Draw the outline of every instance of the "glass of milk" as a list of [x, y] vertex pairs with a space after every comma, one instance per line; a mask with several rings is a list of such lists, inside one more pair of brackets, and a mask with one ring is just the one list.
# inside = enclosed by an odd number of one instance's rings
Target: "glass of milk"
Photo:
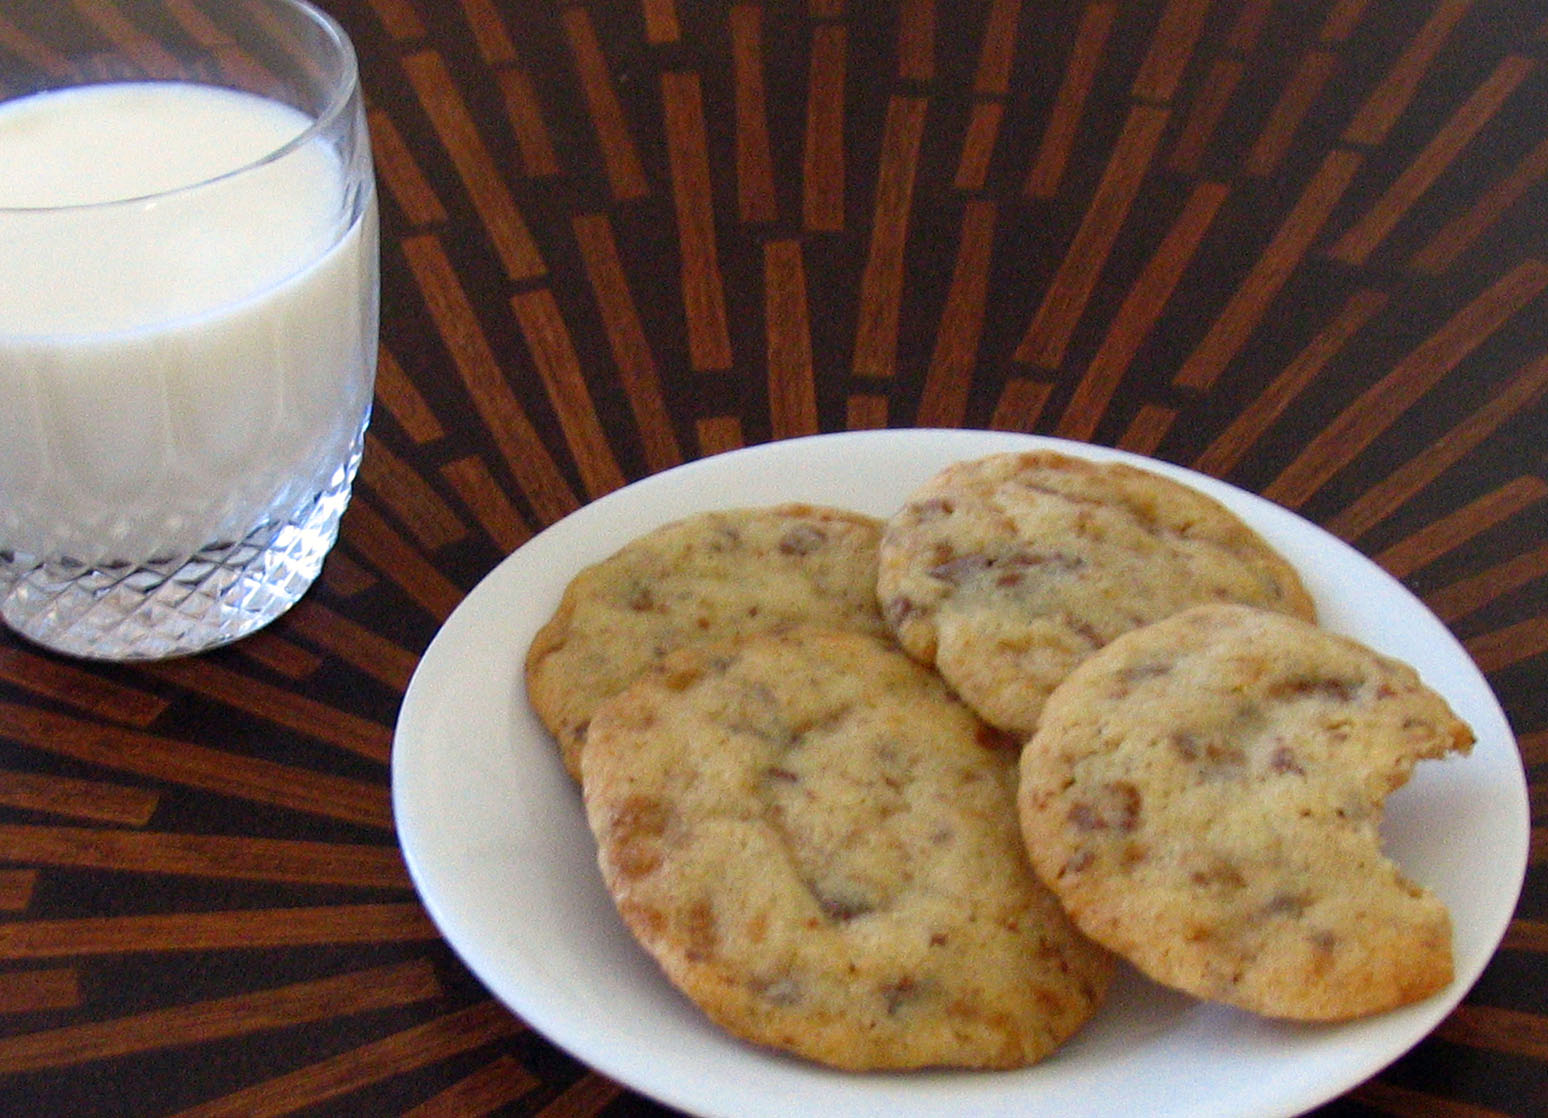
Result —
[[376, 195], [354, 51], [335, 21], [299, 0], [4, 0], [7, 35], [0, 43], [0, 615], [12, 629], [42, 646], [81, 657], [120, 660], [174, 657], [229, 642], [265, 625], [295, 602], [317, 576], [347, 504], [372, 401], [379, 321]]

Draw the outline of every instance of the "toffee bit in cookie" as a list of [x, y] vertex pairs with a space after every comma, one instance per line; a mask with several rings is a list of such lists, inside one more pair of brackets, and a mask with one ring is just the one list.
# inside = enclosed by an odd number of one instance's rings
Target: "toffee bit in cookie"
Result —
[[1132, 832], [1138, 824], [1142, 805], [1141, 793], [1133, 783], [1126, 781], [1115, 781], [1094, 789], [1092, 798], [1075, 802], [1069, 809], [1069, 819], [1076, 829], [1084, 832], [1105, 831]]
[[755, 981], [751, 984], [754, 992], [772, 1005], [787, 1008], [798, 1005], [802, 1000], [802, 986], [791, 976], [782, 976], [777, 978]]
[[905, 975], [895, 981], [883, 986], [880, 991], [888, 1014], [894, 1016], [911, 1003], [921, 998], [925, 994], [921, 985], [913, 976]]
[[931, 567], [928, 572], [931, 577], [950, 584], [959, 586], [980, 576], [991, 568], [993, 562], [988, 556], [980, 553], [959, 556], [937, 564]]
[[827, 543], [827, 534], [816, 526], [811, 524], [800, 524], [791, 528], [779, 541], [777, 546], [780, 553], [787, 555], [802, 556], [810, 555], [819, 550]]
[[1363, 680], [1323, 676], [1298, 676], [1277, 680], [1268, 689], [1268, 698], [1272, 700], [1301, 699], [1317, 699], [1340, 703], [1351, 703], [1359, 694]]
[[955, 503], [949, 499], [943, 498], [934, 498], [910, 504], [905, 508], [905, 514], [910, 515], [921, 521], [927, 521], [939, 519], [952, 515], [955, 511]]
[[1269, 770], [1275, 774], [1305, 776], [1305, 770], [1300, 764], [1294, 751], [1287, 745], [1280, 745], [1271, 754], [1269, 760]]

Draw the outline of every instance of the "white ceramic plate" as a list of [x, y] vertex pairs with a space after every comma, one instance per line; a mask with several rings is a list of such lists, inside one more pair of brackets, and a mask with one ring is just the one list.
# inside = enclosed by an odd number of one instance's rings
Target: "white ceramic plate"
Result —
[[[689, 463], [609, 494], [546, 530], [501, 563], [456, 610], [423, 657], [402, 705], [393, 752], [393, 793], [398, 835], [423, 902], [446, 938], [486, 987], [534, 1028], [593, 1068], [669, 1105], [704, 1116], [1082, 1115], [1119, 1113], [1264, 1116], [1299, 1113], [1340, 1094], [1382, 1069], [1428, 1033], [1472, 985], [1496, 947], [1517, 902], [1525, 866], [1529, 817], [1524, 776], [1508, 724], [1485, 680], [1448, 630], [1401, 585], [1355, 551], [1308, 522], [1253, 495], [1176, 467], [1105, 449], [1034, 437], [973, 431], [895, 430], [832, 435], [769, 444]], [[521, 671], [529, 642], [577, 571], [653, 527], [699, 510], [801, 500], [889, 516], [915, 487], [953, 460], [1035, 447], [1133, 462], [1190, 483], [1228, 505], [1299, 567], [1328, 625], [1413, 664], [1473, 727], [1479, 739], [1471, 758], [1422, 763], [1411, 782], [1389, 800], [1384, 834], [1394, 859], [1448, 903], [1454, 918], [1457, 979], [1449, 990], [1431, 1000], [1368, 1020], [1334, 1026], [1287, 1025], [1192, 1001], [1124, 971], [1100, 1014], [1050, 1060], [1021, 1071], [857, 1075], [827, 1070], [742, 1044], [714, 1027], [670, 987], [623, 927], [601, 883], [577, 790], [525, 699]]]

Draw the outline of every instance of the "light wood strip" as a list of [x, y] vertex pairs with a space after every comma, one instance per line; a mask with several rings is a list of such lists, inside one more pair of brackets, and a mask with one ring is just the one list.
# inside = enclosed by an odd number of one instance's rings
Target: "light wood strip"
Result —
[[467, 528], [450, 507], [428, 484], [418, 471], [372, 433], [368, 431], [357, 482], [373, 491], [378, 501], [393, 512], [394, 517], [425, 550], [434, 551], [467, 537]]
[[992, 200], [969, 201], [963, 212], [958, 249], [953, 274], [925, 381], [921, 390], [915, 425], [923, 427], [956, 427], [964, 425], [985, 316], [998, 206]]
[[419, 658], [416, 653], [402, 647], [373, 630], [330, 609], [315, 598], [305, 598], [286, 615], [286, 630], [398, 692], [407, 687]]
[[1229, 473], [1283, 413], [1322, 373], [1326, 367], [1371, 318], [1388, 304], [1388, 296], [1382, 292], [1360, 288], [1352, 294], [1333, 317], [1260, 393], [1251, 400], [1193, 463], [1195, 469], [1220, 477]]
[[1293, 507], [1304, 501], [1391, 425], [1395, 420], [1505, 322], [1548, 287], [1548, 264], [1529, 259], [1495, 282], [1357, 398], [1307, 443], [1302, 452], [1264, 491], [1269, 498]]
[[1163, 11], [1132, 89], [1133, 97], [1164, 104], [1173, 99], [1201, 34], [1212, 0], [1169, 0]]
[[1520, 735], [1518, 739], [1518, 745], [1524, 766], [1529, 768], [1536, 765], [1548, 763], [1548, 730]]
[[378, 364], [375, 385], [375, 403], [383, 408], [414, 442], [421, 445], [434, 441], [444, 436], [444, 429], [418, 388], [409, 378], [393, 354], [383, 343], [379, 348]]
[[447, 216], [446, 210], [390, 116], [384, 109], [370, 109], [367, 115], [374, 165], [381, 182], [411, 225], [421, 227], [444, 222]]
[[593, 499], [621, 487], [626, 483], [601, 424], [569, 332], [552, 292], [545, 288], [518, 293], [510, 302], [529, 352], [545, 386], [588, 495]]
[[1193, 100], [1180, 135], [1167, 162], [1167, 169], [1176, 174], [1191, 176], [1198, 173], [1210, 143], [1245, 72], [1245, 65], [1239, 58], [1216, 58], [1211, 64], [1202, 88]]
[[379, 585], [381, 580], [374, 572], [356, 561], [341, 548], [336, 547], [329, 555], [318, 580], [334, 594], [345, 599], [353, 598]]
[[233, 651], [244, 659], [260, 665], [293, 681], [301, 681], [309, 678], [323, 666], [323, 660], [319, 655], [284, 638], [277, 627], [270, 627], [241, 641]]
[[573, 223], [586, 274], [598, 306], [620, 380], [635, 416], [646, 463], [653, 473], [680, 463], [682, 456], [656, 364], [633, 297], [608, 217], [601, 214], [576, 214]]
[[966, 192], [975, 192], [983, 189], [987, 179], [1004, 115], [1004, 105], [999, 102], [979, 102], [973, 106], [963, 142], [959, 161], [953, 184], [955, 189]]
[[935, 0], [903, 0], [899, 14], [897, 51], [898, 59], [898, 78], [904, 81], [928, 82], [933, 79], [935, 71], [934, 61], [937, 13]]
[[716, 454], [742, 448], [745, 444], [740, 418], [736, 416], [714, 416], [698, 419], [695, 427], [701, 458]]
[[1306, 52], [1302, 57], [1295, 72], [1284, 86], [1246, 158], [1245, 173], [1255, 177], [1265, 177], [1274, 173], [1290, 150], [1293, 140], [1339, 65], [1339, 56], [1330, 50], [1318, 46]]
[[1538, 1061], [1548, 1061], [1548, 1016], [1501, 1007], [1477, 1004], [1464, 1004], [1457, 1007], [1437, 1028], [1434, 1035], [1444, 1040], [1490, 1051], [1510, 1053]]
[[774, 440], [812, 434], [819, 430], [805, 272], [799, 240], [773, 240], [764, 244], [765, 314], [768, 406], [771, 434]]
[[1068, 164], [1103, 51], [1116, 16], [1117, 5], [1107, 0], [1099, 0], [1084, 7], [1074, 42], [1053, 107], [1022, 191], [1029, 198], [1050, 199], [1055, 196]]
[[404, 56], [401, 62], [419, 101], [453, 164], [509, 279], [526, 282], [543, 276], [548, 271], [529, 228], [490, 153], [442, 56], [434, 50], [422, 50]]
[[1119, 439], [1117, 444], [1120, 448], [1144, 455], [1154, 455], [1175, 421], [1177, 414], [1176, 409], [1148, 403], [1142, 406]]
[[739, 3], [732, 8], [729, 17], [732, 50], [738, 207], [740, 219], [747, 223], [765, 223], [777, 220], [778, 212], [775, 193], [773, 164], [769, 138], [763, 65], [762, 6], [754, 3]]
[[1522, 951], [1540, 954], [1548, 954], [1548, 921], [1518, 917], [1511, 921], [1500, 944], [1501, 950]]
[[809, 15], [813, 20], [834, 19], [839, 19], [843, 17], [845, 10], [844, 0], [808, 0], [807, 7]]
[[160, 1009], [126, 1017], [0, 1038], [0, 1068], [12, 1073], [70, 1067], [89, 1062], [255, 1034], [336, 1017], [413, 1004], [438, 996], [441, 988], [428, 962], [417, 962], [353, 972], [329, 978]]
[[0, 960], [13, 961], [177, 951], [213, 951], [330, 945], [421, 942], [439, 938], [438, 930], [418, 903], [344, 905], [42, 920], [0, 923]]
[[1034, 431], [1052, 393], [1053, 386], [1047, 382], [1014, 376], [1006, 381], [989, 426], [997, 430], [1029, 432]]
[[1243, 0], [1225, 42], [1225, 49], [1240, 54], [1247, 54], [1257, 46], [1261, 38], [1262, 30], [1277, 0]]
[[403, 239], [401, 245], [429, 311], [488, 434], [495, 443], [536, 514], [546, 523], [557, 521], [580, 505], [548, 452], [503, 373], [471, 305], [437, 235], [423, 234]]
[[1481, 670], [1487, 674], [1500, 671], [1548, 651], [1548, 617], [1533, 617], [1466, 641], [1465, 646]]
[[1183, 209], [1140, 274], [1115, 315], [1103, 342], [1079, 381], [1056, 430], [1060, 436], [1088, 441], [1094, 434], [1127, 369], [1152, 330], [1230, 191], [1224, 184], [1203, 181], [1194, 187]]
[[421, 39], [425, 36], [425, 28], [411, 0], [369, 0], [370, 5], [391, 37], [401, 43]]
[[1009, 95], [1016, 49], [1021, 40], [1017, 33], [1022, 7], [1022, 0], [991, 0], [984, 26], [984, 31], [973, 84], [973, 94], [982, 97], [1003, 97]]
[[890, 403], [888, 397], [880, 394], [862, 393], [855, 393], [846, 398], [846, 430], [879, 430], [887, 427]]
[[1372, 0], [1334, 0], [1319, 32], [1320, 40], [1330, 43], [1342, 43], [1351, 37]]
[[660, 75], [668, 156], [681, 255], [681, 281], [692, 369], [701, 372], [730, 370], [733, 360], [717, 243], [710, 167], [700, 79], [695, 72], [673, 70]]
[[532, 532], [482, 459], [476, 455], [457, 459], [444, 465], [441, 472], [496, 546], [503, 552], [512, 552], [530, 539]]
[[1141, 183], [1151, 165], [1169, 117], [1168, 109], [1147, 105], [1133, 106], [1080, 224], [1043, 299], [1015, 352], [1015, 360], [1049, 370], [1058, 368], [1126, 220]]
[[150, 821], [159, 801], [159, 795], [153, 790], [55, 775], [0, 769], [0, 805], [30, 811], [94, 821], [140, 826]]
[[643, 11], [647, 42], [654, 44], [665, 44], [678, 42], [681, 36], [681, 28], [676, 6], [676, 0], [642, 0]]
[[[311, 771], [257, 757], [245, 756], [189, 742], [141, 732], [112, 729], [50, 711], [0, 702], [0, 731], [21, 745], [95, 766], [237, 798], [386, 829], [392, 824], [386, 788], [379, 785]], [[138, 809], [131, 803], [124, 806], [125, 812]]]
[[0, 1014], [14, 1014], [79, 1008], [82, 999], [79, 976], [75, 968], [47, 968], [0, 972]]
[[[1471, 539], [1548, 498], [1548, 483], [1534, 475], [1524, 475], [1513, 479], [1373, 556], [1375, 561], [1396, 577], [1405, 578], [1464, 544]], [[1548, 524], [1546, 516], [1538, 519]]]
[[389, 580], [402, 589], [406, 595], [432, 617], [443, 621], [460, 603], [465, 593], [441, 573], [440, 569], [404, 538], [363, 496], [352, 502], [346, 514], [342, 536], [347, 546]]
[[1514, 54], [1502, 60], [1491, 74], [1444, 123], [1371, 208], [1333, 244], [1329, 255], [1352, 266], [1362, 266], [1424, 193], [1428, 191], [1536, 67], [1534, 60]]
[[1450, 220], [1411, 258], [1410, 265], [1415, 271], [1438, 276], [1449, 268], [1501, 217], [1520, 202], [1524, 195], [1548, 177], [1548, 137], [1545, 137], [1504, 177], [1490, 185], [1468, 209]]
[[0, 645], [0, 679], [36, 695], [61, 702], [97, 717], [142, 728], [156, 720], [170, 705], [165, 698], [142, 689], [116, 682], [77, 664], [38, 654], [18, 644]]
[[1433, 62], [1452, 32], [1472, 5], [1472, 0], [1438, 0], [1425, 24], [1408, 39], [1403, 51], [1392, 67], [1355, 114], [1342, 136], [1346, 143], [1369, 146], [1380, 144], [1409, 105]]
[[[207, 660], [189, 658], [162, 661], [147, 669], [160, 678], [248, 713], [371, 760], [385, 763], [390, 754], [391, 728], [286, 688], [275, 686]], [[363, 503], [355, 501], [352, 507], [363, 511]]]
[[869, 247], [859, 286], [859, 306], [852, 370], [858, 377], [889, 378], [895, 373], [899, 319], [902, 306], [908, 222], [928, 106], [926, 98], [897, 95], [890, 98], [885, 118]]
[[1300, 264], [1349, 185], [1360, 164], [1360, 155], [1335, 149], [1326, 156], [1316, 174], [1213, 323], [1204, 338], [1185, 361], [1173, 382], [1179, 387], [1205, 391], [1213, 385], [1254, 332], [1291, 273]]
[[544, 118], [543, 108], [531, 76], [524, 68], [510, 67], [496, 71], [494, 77], [500, 89], [507, 119], [511, 126], [521, 158], [523, 172], [531, 179], [559, 175], [562, 169]]
[[401, 1118], [476, 1118], [501, 1111], [541, 1086], [542, 1082], [511, 1056], [502, 1055], [482, 1068], [463, 1078], [424, 1102], [403, 1112]]
[[37, 884], [38, 872], [33, 869], [0, 869], [0, 912], [23, 912], [29, 907]]
[[1548, 541], [1536, 548], [1504, 561], [1424, 595], [1426, 604], [1444, 622], [1453, 623], [1536, 580], [1548, 578]]
[[1401, 1118], [1423, 1115], [1427, 1118], [1507, 1118], [1509, 1113], [1446, 1098], [1379, 1079], [1371, 1079], [1351, 1091], [1349, 1098], [1357, 1104], [1379, 1113]]
[[132, 59], [141, 72], [133, 76], [139, 80], [151, 79], [168, 80], [189, 79], [194, 77], [181, 62], [155, 39], [141, 29], [116, 5], [88, 0], [70, 0], [70, 5], [120, 52]]
[[820, 24], [812, 28], [811, 58], [808, 78], [802, 178], [804, 227], [811, 232], [839, 232], [845, 228], [845, 150], [843, 137], [847, 54], [847, 33], [844, 25]]
[[490, 67], [508, 66], [516, 62], [518, 57], [511, 34], [494, 0], [459, 0], [467, 24], [472, 32], [475, 44], [484, 63]]
[[602, 1113], [623, 1094], [622, 1086], [609, 1079], [594, 1072], [588, 1072], [536, 1114], [535, 1118], [593, 1118]]
[[571, 7], [562, 12], [561, 21], [603, 159], [605, 173], [614, 200], [624, 201], [643, 197], [649, 193], [649, 185], [620, 102], [613, 86], [608, 63], [597, 37], [589, 12], [584, 7]]
[[1529, 405], [1548, 388], [1548, 353], [1505, 379], [1501, 388], [1478, 409], [1453, 426], [1444, 438], [1435, 440], [1414, 456], [1389, 472], [1328, 523], [1328, 529], [1350, 541], [1357, 538], [1377, 523], [1389, 512], [1413, 497], [1449, 467], [1486, 440], [1503, 424]]
[[194, 835], [112, 829], [0, 824], [0, 860], [144, 874], [170, 874], [221, 880], [246, 880], [366, 888], [410, 889], [411, 884], [396, 847], [206, 835]]
[[0, 49], [17, 56], [33, 68], [56, 77], [62, 77], [71, 73], [72, 65], [69, 59], [48, 44], [25, 32], [0, 10]]

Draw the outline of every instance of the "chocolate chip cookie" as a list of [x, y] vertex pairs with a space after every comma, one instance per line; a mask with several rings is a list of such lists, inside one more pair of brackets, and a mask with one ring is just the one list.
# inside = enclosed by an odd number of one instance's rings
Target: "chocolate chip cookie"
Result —
[[1452, 977], [1451, 931], [1445, 904], [1405, 876], [1382, 852], [1379, 826], [1386, 796], [1406, 781], [1417, 761], [1471, 748], [1473, 733], [1411, 669], [1351, 640], [1284, 615], [1245, 606], [1199, 606], [1118, 638], [1080, 664], [1053, 693], [1020, 763], [1019, 813], [1031, 861], [1081, 929], [1164, 984], [1273, 1017], [1329, 1021], [1374, 1013], [1423, 998], [1447, 985]]
[[734, 645], [684, 647], [597, 710], [581, 760], [585, 805], [605, 881], [625, 922], [670, 978], [718, 1024], [744, 1039], [844, 1069], [903, 1069], [929, 1066], [1014, 1067], [1041, 1060], [1090, 1017], [1104, 997], [1112, 958], [1078, 934], [1028, 864], [1015, 816], [1016, 744], [983, 724], [929, 671], [886, 641], [857, 633], [803, 627], [748, 638]]

